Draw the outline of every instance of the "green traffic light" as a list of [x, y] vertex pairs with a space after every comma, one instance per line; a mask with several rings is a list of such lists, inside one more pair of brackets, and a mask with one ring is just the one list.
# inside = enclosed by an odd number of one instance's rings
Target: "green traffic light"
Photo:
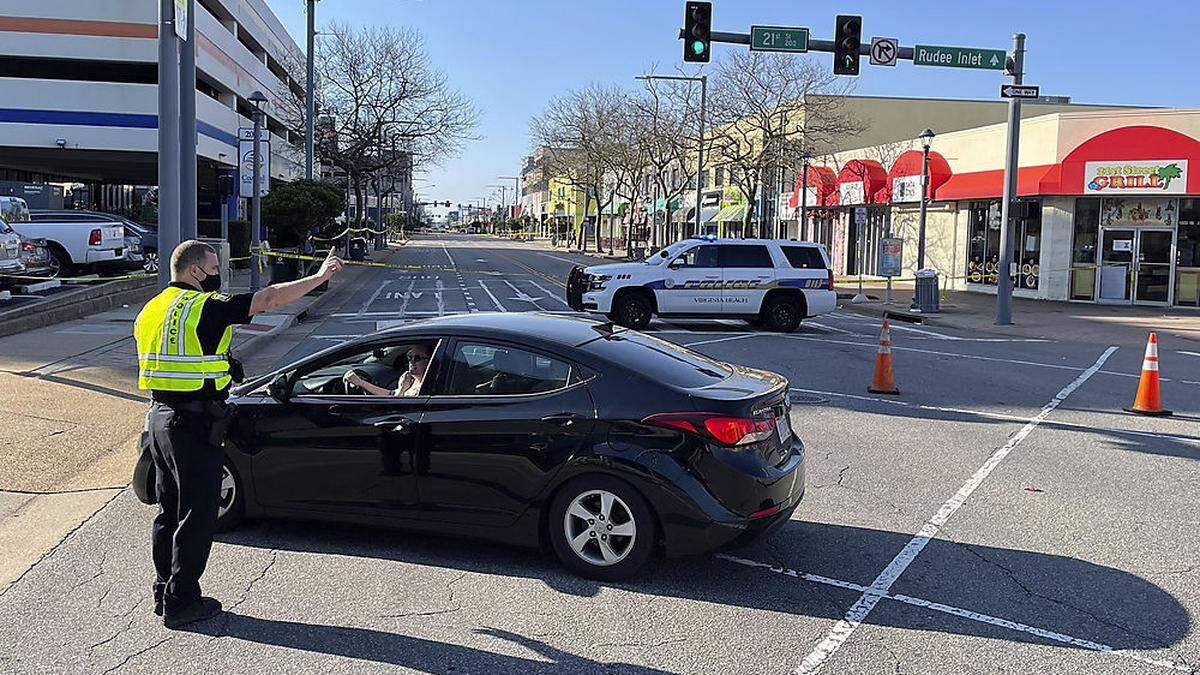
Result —
[[695, 55], [700, 55], [704, 54], [707, 48], [706, 44], [702, 41], [694, 41], [692, 44], [692, 50]]

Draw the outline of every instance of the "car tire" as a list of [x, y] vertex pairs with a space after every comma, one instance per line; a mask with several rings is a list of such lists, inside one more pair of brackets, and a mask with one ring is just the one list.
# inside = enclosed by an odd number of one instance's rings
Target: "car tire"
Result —
[[157, 274], [159, 267], [159, 260], [157, 250], [145, 249], [143, 252], [143, 263], [142, 268], [145, 273], [152, 274]]
[[47, 251], [51, 268], [57, 270], [52, 276], [70, 276], [73, 271], [73, 264], [69, 255], [62, 247], [54, 243], [47, 244]]
[[784, 296], [778, 296], [768, 300], [762, 310], [762, 321], [768, 329], [775, 332], [793, 332], [800, 326], [803, 314], [800, 303], [795, 299]]
[[636, 330], [642, 330], [649, 326], [653, 313], [653, 308], [645, 296], [640, 293], [627, 293], [618, 298], [614, 304], [614, 312], [617, 324]]
[[[579, 576], [609, 582], [627, 579], [642, 569], [652, 556], [657, 538], [657, 526], [653, 512], [643, 497], [628, 483], [609, 476], [594, 474], [575, 478], [561, 488], [552, 501], [548, 513], [547, 534], [554, 551], [565, 567]], [[630, 534], [612, 535], [613, 529]], [[604, 513], [604, 504], [608, 504], [608, 514]]]
[[245, 509], [245, 495], [244, 486], [239, 474], [228, 457], [225, 457], [222, 468], [218, 507], [217, 530], [222, 532], [234, 529], [239, 525], [244, 517]]

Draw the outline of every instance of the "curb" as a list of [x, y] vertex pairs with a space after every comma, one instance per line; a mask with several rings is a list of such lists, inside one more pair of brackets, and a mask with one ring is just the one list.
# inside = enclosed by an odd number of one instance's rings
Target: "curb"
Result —
[[39, 301], [0, 313], [0, 337], [11, 335], [83, 317], [112, 309], [141, 300], [146, 293], [155, 289], [157, 285], [153, 279], [132, 279], [104, 283], [55, 294]]

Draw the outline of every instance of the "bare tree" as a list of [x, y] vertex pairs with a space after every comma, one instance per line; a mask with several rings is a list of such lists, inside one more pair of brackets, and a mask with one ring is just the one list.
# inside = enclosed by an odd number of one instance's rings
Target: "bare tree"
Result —
[[777, 168], [796, 163], [801, 152], [831, 145], [843, 137], [859, 133], [860, 126], [845, 110], [843, 97], [850, 86], [810, 59], [781, 54], [738, 50], [717, 63], [709, 97], [710, 115], [713, 122], [708, 164], [726, 167], [733, 183], [745, 198], [747, 206], [743, 220], [743, 236], [748, 235], [756, 210], [755, 195]]
[[[597, 220], [595, 230], [596, 247], [600, 247], [599, 215], [612, 203], [614, 196], [614, 175], [611, 169], [612, 144], [610, 134], [618, 126], [616, 121], [620, 115], [619, 103], [625, 94], [612, 86], [592, 85], [552, 99], [543, 113], [534, 117], [530, 123], [530, 134], [534, 145], [547, 147], [553, 150], [546, 153], [546, 172], [557, 180], [584, 192], [584, 219], [588, 219], [592, 203], [596, 204]], [[579, 246], [586, 250], [586, 229], [581, 229]]]
[[[382, 26], [352, 27], [335, 23], [324, 29], [315, 54], [315, 104], [322, 123], [314, 148], [321, 160], [347, 173], [355, 195], [359, 223], [363, 216], [364, 189], [371, 175], [394, 168], [396, 162], [410, 158], [417, 162], [438, 163], [454, 155], [468, 139], [478, 120], [478, 110], [466, 96], [450, 86], [445, 75], [431, 64], [421, 35], [413, 29]], [[280, 117], [293, 134], [303, 138], [306, 111], [303, 88], [283, 87], [277, 94]], [[405, 153], [394, 153], [383, 150], [394, 138]], [[303, 72], [303, 63], [298, 60], [285, 66], [293, 73]]]
[[[645, 92], [632, 99], [635, 113], [643, 118], [648, 126], [644, 138], [647, 169], [658, 196], [668, 205], [685, 192], [696, 178], [695, 155], [698, 146], [697, 133], [698, 104], [699, 92], [694, 83], [669, 80], [644, 80]], [[669, 227], [670, 210], [665, 208], [667, 221]]]

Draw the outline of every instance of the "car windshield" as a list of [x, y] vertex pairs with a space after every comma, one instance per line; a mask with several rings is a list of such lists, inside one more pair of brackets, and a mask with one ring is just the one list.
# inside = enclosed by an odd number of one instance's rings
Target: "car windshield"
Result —
[[682, 240], [674, 243], [668, 246], [658, 253], [652, 256], [645, 261], [647, 265], [660, 265], [676, 256], [676, 255], [687, 247], [696, 242], [688, 240]]

